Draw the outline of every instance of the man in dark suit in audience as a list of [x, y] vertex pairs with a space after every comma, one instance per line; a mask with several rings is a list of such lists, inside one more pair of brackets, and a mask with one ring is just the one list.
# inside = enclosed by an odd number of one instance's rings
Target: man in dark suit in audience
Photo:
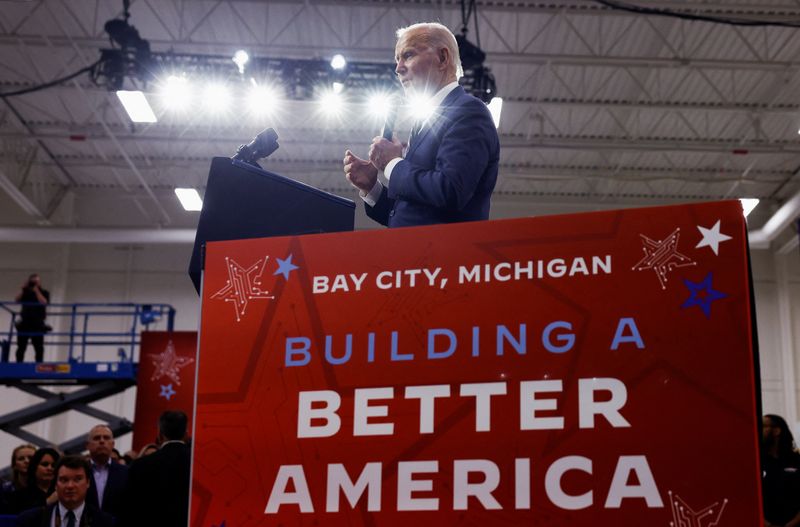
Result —
[[180, 411], [166, 411], [159, 417], [159, 439], [160, 447], [157, 452], [135, 461], [130, 468], [128, 475], [128, 502], [127, 511], [123, 519], [123, 525], [131, 527], [185, 527], [188, 522], [190, 464], [190, 448], [185, 442], [188, 419], [185, 413]]
[[54, 526], [67, 527], [112, 527], [114, 523], [111, 516], [86, 503], [86, 498], [90, 485], [90, 478], [91, 468], [88, 461], [79, 456], [62, 456], [57, 463], [55, 471], [56, 477], [56, 493], [58, 497], [58, 503], [33, 509], [24, 512], [17, 517], [17, 527], [50, 527]]
[[[374, 138], [369, 153], [369, 159], [361, 159], [348, 149], [345, 154], [344, 169], [347, 180], [359, 190], [370, 218], [388, 227], [398, 227], [483, 220], [489, 217], [490, 199], [497, 180], [500, 146], [497, 132], [491, 113], [483, 102], [465, 92], [457, 81], [462, 72], [457, 41], [447, 27], [437, 23], [421, 23], [399, 30], [395, 54], [397, 76], [409, 98], [425, 98], [430, 111], [414, 124], [407, 151], [398, 139]], [[380, 171], [389, 184], [385, 186], [378, 178]]]
[[121, 515], [127, 481], [128, 467], [112, 462], [111, 456], [115, 443], [112, 430], [106, 425], [101, 424], [93, 427], [89, 432], [86, 445], [89, 453], [91, 465], [91, 484], [86, 498], [87, 503], [117, 518]]

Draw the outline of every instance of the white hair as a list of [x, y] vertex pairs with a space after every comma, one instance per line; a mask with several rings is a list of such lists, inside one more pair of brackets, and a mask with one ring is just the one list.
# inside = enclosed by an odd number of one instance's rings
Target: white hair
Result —
[[446, 48], [453, 60], [455, 67], [456, 80], [463, 76], [463, 71], [457, 42], [454, 35], [447, 27], [442, 24], [434, 22], [424, 22], [397, 29], [396, 34], [398, 40], [405, 34], [410, 31], [422, 30], [423, 34], [419, 38], [428, 45], [438, 48]]

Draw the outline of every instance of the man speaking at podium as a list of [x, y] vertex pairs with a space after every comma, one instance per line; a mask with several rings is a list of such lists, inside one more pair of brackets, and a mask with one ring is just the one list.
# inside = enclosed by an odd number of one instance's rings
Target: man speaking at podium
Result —
[[[488, 219], [491, 195], [497, 179], [499, 156], [499, 139], [490, 112], [483, 102], [467, 93], [456, 83], [462, 71], [456, 39], [446, 26], [436, 23], [420, 23], [397, 31], [398, 39], [395, 51], [396, 73], [408, 96], [428, 96], [433, 111], [426, 119], [415, 122], [405, 155], [400, 140], [375, 137], [370, 148], [369, 160], [361, 159], [347, 149], [344, 160], [344, 171], [347, 179], [359, 190], [369, 217], [388, 227], [397, 227], [481, 220]], [[378, 180], [378, 171], [383, 171], [388, 183], [388, 188]]]

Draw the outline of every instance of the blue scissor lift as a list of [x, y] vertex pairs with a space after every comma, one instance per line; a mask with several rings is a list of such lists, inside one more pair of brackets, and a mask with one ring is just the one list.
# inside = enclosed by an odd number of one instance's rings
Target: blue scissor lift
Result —
[[[93, 402], [115, 395], [136, 384], [138, 365], [133, 358], [140, 343], [140, 331], [157, 330], [173, 331], [176, 309], [165, 304], [104, 303], [52, 304], [47, 305], [47, 323], [61, 329], [44, 333], [22, 333], [30, 336], [45, 335], [45, 350], [56, 348], [66, 350], [66, 360], [55, 362], [12, 362], [19, 332], [16, 327], [23, 304], [15, 302], [0, 302], [0, 385], [8, 386], [43, 399], [40, 403], [13, 411], [0, 416], [0, 429], [40, 447], [51, 445], [50, 441], [24, 430], [25, 426], [73, 409], [107, 423], [116, 437], [131, 431], [133, 423], [128, 420], [91, 406]], [[85, 448], [86, 435], [81, 435], [57, 446], [65, 453], [77, 453]], [[53, 392], [45, 386], [76, 386], [75, 390], [64, 393]], [[33, 344], [29, 342], [25, 360], [33, 360]]]

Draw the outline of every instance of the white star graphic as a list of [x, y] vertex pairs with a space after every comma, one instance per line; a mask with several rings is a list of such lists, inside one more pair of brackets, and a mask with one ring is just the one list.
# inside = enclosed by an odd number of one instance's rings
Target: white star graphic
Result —
[[721, 222], [719, 219], [712, 228], [708, 229], [698, 225], [697, 227], [703, 237], [696, 247], [699, 248], [707, 246], [711, 248], [716, 256], [719, 254], [719, 243], [732, 239], [733, 237], [720, 233], [720, 226]]

